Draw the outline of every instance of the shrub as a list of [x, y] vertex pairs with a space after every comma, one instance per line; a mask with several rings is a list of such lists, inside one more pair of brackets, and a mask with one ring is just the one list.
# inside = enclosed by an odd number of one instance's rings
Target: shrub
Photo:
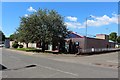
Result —
[[19, 45], [19, 48], [23, 48], [23, 45]]
[[19, 44], [17, 43], [13, 43], [12, 47], [14, 48], [18, 48]]

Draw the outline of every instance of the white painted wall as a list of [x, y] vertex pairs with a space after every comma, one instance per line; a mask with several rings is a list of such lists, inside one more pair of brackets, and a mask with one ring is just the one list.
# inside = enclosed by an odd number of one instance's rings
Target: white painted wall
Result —
[[[36, 43], [28, 43], [28, 47], [31, 47], [36, 48]], [[20, 44], [23, 45], [23, 48], [26, 48], [26, 44], [24, 43], [22, 43], [18, 42], [19, 46]], [[15, 41], [10, 41], [10, 48], [12, 48], [12, 46], [14, 42]]]
[[51, 51], [52, 51], [52, 45], [50, 45], [52, 44], [48, 45], [48, 50]]

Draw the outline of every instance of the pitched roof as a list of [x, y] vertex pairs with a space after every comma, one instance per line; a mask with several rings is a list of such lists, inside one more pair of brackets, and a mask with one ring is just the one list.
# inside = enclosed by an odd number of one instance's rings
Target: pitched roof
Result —
[[74, 32], [70, 32], [68, 35], [68, 38], [84, 38], [84, 36], [82, 36]]

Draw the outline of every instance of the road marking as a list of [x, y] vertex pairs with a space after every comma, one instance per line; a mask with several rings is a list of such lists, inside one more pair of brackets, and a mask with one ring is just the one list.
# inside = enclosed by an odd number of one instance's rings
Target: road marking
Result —
[[57, 69], [45, 66], [39, 65], [37, 66], [39, 66], [47, 69], [56, 71], [61, 72], [67, 74], [73, 75], [74, 76], [78, 76], [78, 74], [73, 73], [64, 71]]

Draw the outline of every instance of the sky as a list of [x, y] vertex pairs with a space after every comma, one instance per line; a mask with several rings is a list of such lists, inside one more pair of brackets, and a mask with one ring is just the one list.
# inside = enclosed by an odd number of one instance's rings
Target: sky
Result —
[[[85, 35], [86, 33], [86, 22], [87, 24], [87, 35], [91, 37], [96, 35], [97, 34], [109, 34], [112, 32], [117, 32], [118, 34], [118, 3], [116, 2], [2, 2], [2, 25], [0, 23], [0, 25], [2, 28], [2, 30], [7, 37], [14, 33], [19, 26], [20, 22], [20, 17], [25, 16], [29, 16], [27, 15], [34, 13], [32, 12], [36, 12], [39, 8], [42, 9], [48, 9], [52, 10], [53, 9], [57, 11], [60, 15], [64, 17], [64, 22], [68, 29], [81, 35]], [[87, 21], [86, 19], [87, 17]]]
[[0, 0], [3, 2], [119, 2], [119, 0]]

